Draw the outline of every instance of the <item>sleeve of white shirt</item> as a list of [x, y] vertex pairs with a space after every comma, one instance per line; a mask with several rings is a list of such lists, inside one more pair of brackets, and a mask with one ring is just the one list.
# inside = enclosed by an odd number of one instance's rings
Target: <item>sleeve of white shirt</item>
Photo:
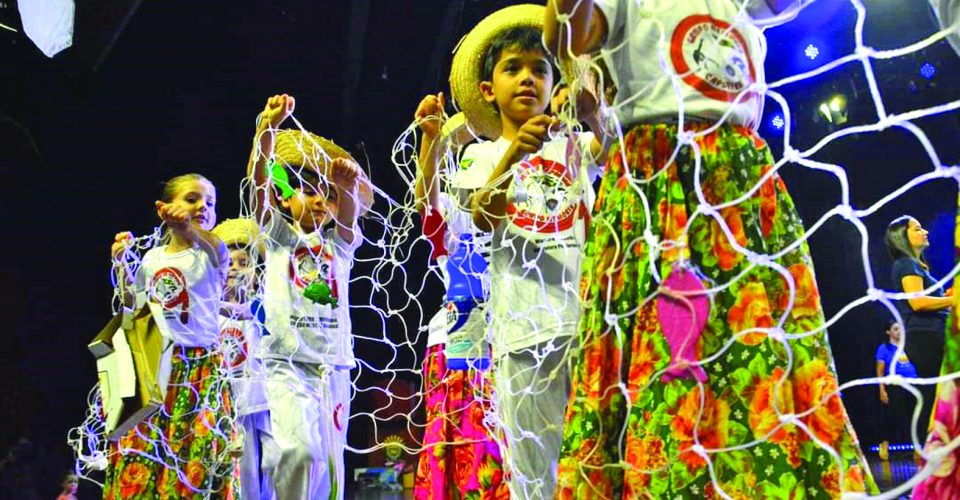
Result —
[[282, 213], [275, 209], [263, 229], [268, 237], [268, 244], [278, 244], [284, 246], [294, 246], [297, 242], [297, 237], [292, 228], [286, 222]]
[[604, 16], [607, 23], [607, 34], [605, 46], [609, 47], [618, 45], [623, 38], [626, 20], [626, 3], [632, 0], [594, 0], [594, 4]]
[[482, 153], [483, 149], [479, 143], [468, 145], [461, 158], [456, 172], [453, 176], [451, 183], [452, 188], [460, 190], [472, 190], [479, 189], [485, 186], [488, 180], [490, 170], [486, 167], [487, 160]]

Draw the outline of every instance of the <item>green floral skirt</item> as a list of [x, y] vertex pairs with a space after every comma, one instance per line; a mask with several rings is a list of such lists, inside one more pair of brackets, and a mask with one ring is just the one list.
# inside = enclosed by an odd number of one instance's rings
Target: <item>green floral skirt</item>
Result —
[[204, 499], [209, 498], [232, 499], [237, 481], [236, 466], [226, 447], [233, 437], [230, 415], [231, 405], [227, 380], [220, 377], [221, 356], [202, 348], [186, 348], [177, 346], [172, 356], [172, 367], [164, 406], [159, 411], [126, 434], [112, 448], [103, 492], [105, 499], [160, 499], [175, 498]]
[[[732, 498], [837, 498], [844, 492], [877, 490], [837, 391], [838, 383], [826, 334], [822, 331], [801, 338], [773, 337], [767, 329], [781, 325], [786, 334], [815, 331], [823, 326], [824, 318], [807, 243], [797, 243], [805, 231], [783, 182], [772, 171], [773, 160], [766, 143], [747, 127], [723, 126], [698, 138], [675, 154], [677, 125], [647, 124], [633, 127], [610, 152], [587, 242], [582, 285], [585, 311], [580, 326], [580, 350], [573, 363], [573, 391], [567, 411], [559, 472], [557, 498], [716, 498], [721, 490]], [[658, 315], [658, 283], [681, 264], [695, 271], [710, 294], [709, 315], [688, 359], [702, 366], [701, 376], [663, 377], [673, 356]], [[698, 212], [698, 189], [706, 203], [717, 209]], [[737, 248], [772, 257], [769, 261], [749, 258]], [[698, 133], [708, 125], [693, 125]]]

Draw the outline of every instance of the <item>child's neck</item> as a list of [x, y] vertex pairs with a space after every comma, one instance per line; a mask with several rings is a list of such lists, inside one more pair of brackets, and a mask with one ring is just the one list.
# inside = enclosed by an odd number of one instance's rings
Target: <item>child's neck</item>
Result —
[[512, 121], [501, 115], [501, 137], [511, 142], [517, 138], [519, 130], [522, 124], [518, 124]]
[[194, 241], [174, 232], [171, 232], [169, 241], [166, 248], [167, 252], [174, 253], [189, 249], [194, 246]]

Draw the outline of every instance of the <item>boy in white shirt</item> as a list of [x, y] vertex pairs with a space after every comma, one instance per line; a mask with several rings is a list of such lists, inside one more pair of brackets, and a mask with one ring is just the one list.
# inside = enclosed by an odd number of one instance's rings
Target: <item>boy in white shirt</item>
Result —
[[[263, 445], [262, 467], [269, 473], [277, 499], [343, 498], [345, 472], [343, 459], [350, 405], [350, 369], [355, 366], [348, 301], [348, 286], [354, 251], [361, 241], [356, 218], [371, 204], [372, 194], [363, 173], [350, 155], [330, 141], [300, 130], [278, 130], [279, 125], [292, 114], [295, 105], [293, 97], [281, 95], [270, 98], [260, 118], [248, 172], [255, 186], [254, 213], [267, 237], [263, 293], [266, 331], [260, 347], [267, 375], [266, 391], [270, 414], [270, 433]], [[271, 207], [277, 193], [284, 215]]]
[[511, 474], [511, 496], [523, 498], [547, 498], [553, 496], [564, 409], [569, 393], [568, 353], [580, 314], [578, 291], [580, 261], [593, 194], [587, 163], [600, 154], [600, 145], [591, 134], [548, 136], [548, 130], [559, 122], [544, 114], [552, 96], [553, 70], [541, 42], [543, 6], [522, 5], [500, 10], [477, 25], [459, 46], [452, 71], [451, 90], [473, 130], [496, 141], [473, 144], [465, 149], [455, 184], [460, 188], [476, 190], [470, 204], [476, 227], [493, 233], [490, 268], [491, 289], [490, 304], [494, 374], [500, 417], [507, 443], [504, 451]]

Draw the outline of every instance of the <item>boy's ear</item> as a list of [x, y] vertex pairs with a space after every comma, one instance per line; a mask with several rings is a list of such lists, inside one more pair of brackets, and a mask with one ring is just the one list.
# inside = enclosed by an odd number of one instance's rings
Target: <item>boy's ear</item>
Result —
[[479, 85], [479, 89], [485, 101], [489, 103], [494, 103], [496, 98], [494, 93], [492, 81], [481, 81]]

